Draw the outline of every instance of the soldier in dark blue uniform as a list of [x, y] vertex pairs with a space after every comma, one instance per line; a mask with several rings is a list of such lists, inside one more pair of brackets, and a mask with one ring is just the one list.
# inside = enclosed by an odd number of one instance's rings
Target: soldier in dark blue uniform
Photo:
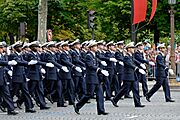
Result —
[[86, 77], [88, 94], [83, 96], [80, 100], [76, 105], [74, 105], [75, 112], [78, 114], [80, 114], [79, 111], [91, 97], [91, 93], [96, 93], [97, 109], [98, 115], [105, 115], [109, 114], [105, 112], [104, 105], [104, 101], [102, 85], [98, 79], [98, 73], [100, 72], [106, 76], [109, 76], [108, 71], [100, 69], [98, 66], [98, 60], [97, 60], [95, 52], [97, 51], [97, 43], [95, 41], [91, 41], [91, 43], [89, 43], [89, 47], [90, 51], [87, 53], [85, 61], [86, 67]]
[[[66, 107], [68, 106], [64, 105], [65, 101], [64, 103], [63, 89], [64, 88], [63, 83], [61, 78], [61, 74], [65, 72], [63, 70], [59, 70], [58, 75], [58, 87], [57, 91], [59, 98], [58, 96], [57, 103], [57, 107]], [[57, 51], [56, 52], [57, 63], [61, 64], [61, 57], [62, 49], [61, 44], [64, 42], [62, 41], [57, 43], [56, 44]]]
[[[53, 67], [46, 67], [45, 82], [46, 96], [51, 103], [53, 103], [54, 102], [52, 98], [52, 94], [53, 96], [56, 92], [57, 90], [58, 94], [58, 99], [61, 99], [62, 96], [59, 96], [62, 94], [58, 92], [61, 92], [59, 89], [61, 89], [62, 85], [60, 80], [58, 78], [59, 71], [61, 71], [61, 69], [65, 71], [65, 72], [69, 72], [66, 67], [63, 66], [57, 62], [56, 49], [55, 43], [53, 42], [49, 42], [47, 48], [48, 46], [48, 50], [45, 54], [44, 58], [44, 62], [49, 62], [53, 64], [55, 66]], [[59, 106], [58, 103], [57, 106]]]
[[159, 90], [158, 89], [162, 86], [165, 94], [165, 98], [166, 102], [175, 102], [175, 101], [171, 99], [170, 90], [167, 75], [168, 77], [168, 69], [170, 69], [166, 66], [165, 61], [165, 50], [166, 52], [165, 45], [163, 44], [161, 44], [157, 47], [160, 52], [159, 53], [156, 58], [156, 72], [155, 70], [156, 75], [155, 73], [156, 79], [156, 83], [146, 95], [147, 102], [148, 100], [150, 103], [150, 99], [155, 92]]
[[71, 54], [72, 58], [72, 63], [76, 66], [80, 67], [83, 71], [83, 72], [72, 71], [74, 83], [75, 84], [75, 88], [76, 98], [79, 99], [83, 96], [82, 95], [88, 94], [87, 93], [86, 82], [84, 78], [84, 73], [85, 75], [84, 71], [86, 68], [85, 69], [85, 64], [82, 60], [82, 57], [80, 52], [81, 46], [79, 39], [76, 40], [72, 43], [71, 44], [73, 47]]
[[[99, 67], [102, 69], [106, 69], [107, 65], [106, 61], [110, 60], [109, 59], [109, 57], [105, 57], [105, 55], [106, 51], [104, 51], [104, 47], [105, 43], [102, 39], [101, 41], [98, 41], [97, 44], [98, 49], [96, 53], [96, 57], [100, 60], [99, 63]], [[111, 96], [111, 91], [109, 78], [105, 76], [101, 73], [99, 73], [98, 76], [98, 78], [101, 83], [102, 85], [103, 83], [103, 89], [106, 93], [106, 100], [110, 100]]]
[[23, 59], [22, 53], [21, 55], [22, 44], [21, 42], [17, 42], [14, 46], [15, 52], [13, 53], [9, 56], [9, 60], [16, 60], [18, 64], [14, 66], [13, 67], [12, 84], [13, 85], [12, 92], [13, 92], [12, 96], [14, 96], [20, 89], [22, 92], [22, 98], [20, 100], [22, 101], [17, 101], [17, 104], [23, 104], [21, 103], [25, 102], [25, 106], [26, 108], [25, 112], [29, 112], [32, 113], [37, 112], [32, 108], [34, 107], [32, 101], [31, 97], [29, 93], [28, 86], [26, 79], [25, 69], [24, 65], [25, 66], [36, 64], [36, 63], [32, 62], [34, 61], [28, 62]]
[[110, 82], [111, 90], [111, 95], [113, 91], [115, 91], [115, 95], [118, 93], [119, 89], [119, 82], [117, 78], [116, 63], [119, 61], [117, 60], [116, 60], [115, 56], [115, 52], [116, 50], [115, 45], [113, 41], [112, 41], [108, 43], [107, 42], [107, 47], [108, 49], [106, 53], [105, 52], [105, 57], [109, 58], [110, 59], [106, 60], [107, 65], [106, 69], [109, 73], [109, 77], [108, 77]]
[[133, 95], [135, 107], [144, 107], [144, 105], [142, 105], [140, 101], [139, 90], [138, 81], [136, 77], [137, 77], [136, 75], [136, 71], [140, 72], [141, 74], [145, 74], [145, 71], [143, 69], [139, 69], [135, 64], [133, 59], [133, 55], [135, 46], [134, 47], [134, 42], [132, 42], [126, 45], [127, 52], [126, 56], [125, 56], [123, 61], [124, 63], [124, 74], [123, 81], [124, 79], [122, 87], [118, 93], [111, 101], [115, 107], [118, 107], [117, 103], [121, 98], [127, 91], [128, 90], [128, 86], [130, 86], [133, 93]]
[[[138, 67], [144, 67], [144, 70], [146, 70], [146, 68], [144, 64], [152, 64], [152, 62], [149, 62], [149, 61], [145, 59], [144, 52], [143, 54], [144, 47], [142, 42], [140, 42], [136, 44], [137, 50], [134, 55], [134, 58], [141, 63]], [[146, 95], [148, 91], [148, 87], [147, 82], [146, 75], [140, 74], [138, 74], [138, 79], [141, 84], [142, 82], [142, 87], [144, 97]]]
[[14, 105], [9, 89], [6, 78], [4, 75], [5, 75], [5, 70], [4, 66], [12, 65], [16, 65], [17, 63], [17, 62], [13, 60], [8, 62], [8, 60], [7, 62], [3, 55], [3, 45], [4, 44], [0, 43], [0, 86], [1, 92], [0, 90], [1, 97], [2, 97], [4, 101], [3, 103], [7, 104], [2, 106], [6, 106], [8, 110], [8, 115], [14, 115], [19, 114], [15, 111], [13, 110], [15, 109]]
[[124, 56], [124, 41], [120, 41], [116, 43], [117, 47], [117, 49], [115, 53], [115, 58], [120, 62], [117, 62], [116, 66], [117, 76], [118, 74], [119, 87], [119, 91], [121, 89], [121, 85], [123, 80], [124, 70], [124, 62], [123, 64]]
[[31, 95], [35, 100], [39, 105], [40, 103], [40, 108], [41, 110], [45, 109], [49, 109], [51, 107], [46, 107], [46, 105], [44, 95], [44, 90], [43, 86], [42, 75], [41, 71], [43, 71], [42, 65], [46, 66], [46, 63], [45, 62], [41, 62], [40, 56], [38, 52], [39, 46], [40, 48], [38, 41], [33, 41], [35, 42], [30, 43], [29, 48], [30, 46], [31, 51], [27, 53], [26, 54], [27, 57], [26, 58], [27, 61], [36, 60], [37, 62], [37, 64], [36, 65], [28, 66], [28, 71], [27, 78], [31, 79], [30, 80], [28, 83], [29, 89], [29, 91]]
[[72, 70], [77, 71], [75, 72], [80, 72], [78, 73], [79, 75], [82, 71], [82, 69], [80, 67], [76, 66], [72, 63], [72, 57], [69, 51], [70, 51], [69, 45], [67, 40], [66, 42], [64, 42], [61, 44], [63, 51], [61, 54], [60, 59], [62, 60], [60, 60], [62, 65], [66, 66], [68, 68], [69, 72], [61, 72], [60, 74], [60, 78], [62, 79], [64, 86], [63, 84], [64, 88], [64, 91], [65, 89], [64, 94], [66, 94], [68, 97], [69, 105], [73, 105], [75, 101], [75, 87], [74, 82], [72, 78]]

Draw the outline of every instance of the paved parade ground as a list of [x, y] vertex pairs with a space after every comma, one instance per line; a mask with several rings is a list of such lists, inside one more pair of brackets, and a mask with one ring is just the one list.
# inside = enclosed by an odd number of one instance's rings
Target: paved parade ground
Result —
[[106, 112], [109, 112], [109, 115], [104, 116], [100, 115], [97, 115], [96, 107], [96, 103], [95, 100], [91, 100], [91, 103], [84, 106], [80, 111], [80, 115], [77, 115], [74, 111], [74, 110], [73, 106], [69, 106], [65, 108], [58, 108], [56, 107], [56, 103], [52, 104], [48, 103], [48, 106], [52, 106], [50, 110], [38, 110], [40, 109], [36, 107], [34, 108], [38, 111], [34, 114], [30, 113], [25, 113], [21, 110], [17, 109], [20, 113], [16, 116], [9, 116], [4, 113], [0, 112], [0, 120], [180, 120], [180, 95], [179, 90], [172, 90], [171, 95], [172, 93], [172, 98], [176, 100], [177, 101], [173, 103], [165, 102], [164, 95], [164, 94], [161, 89], [160, 91], [155, 94], [151, 99], [151, 102], [147, 102], [144, 97], [141, 98], [142, 104], [147, 105], [143, 108], [135, 108], [133, 104], [133, 100], [132, 99], [128, 99], [120, 100], [118, 104], [120, 106], [116, 108], [112, 105], [110, 101], [106, 101], [105, 104]]

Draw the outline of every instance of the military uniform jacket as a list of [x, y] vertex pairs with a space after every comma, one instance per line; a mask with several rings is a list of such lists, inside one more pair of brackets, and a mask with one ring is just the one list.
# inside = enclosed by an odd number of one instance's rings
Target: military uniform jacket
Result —
[[[79, 51], [78, 53], [78, 51], [74, 49], [75, 50], [72, 50], [71, 54], [72, 58], [72, 62], [74, 65], [82, 68], [85, 67], [85, 63], [82, 61], [82, 57], [80, 53]], [[83, 73], [78, 72], [76, 71], [72, 71], [74, 76], [83, 76]]]
[[165, 65], [165, 56], [162, 55], [162, 53], [159, 53], [156, 58], [156, 72], [155, 70], [156, 75], [155, 73], [156, 77], [167, 77], [168, 73], [168, 69], [166, 70], [164, 69], [168, 66]]
[[133, 81], [137, 80], [136, 72], [135, 71], [136, 66], [137, 67], [134, 62], [133, 60], [133, 56], [130, 55], [130, 54], [126, 54], [128, 55], [125, 55], [123, 62], [124, 62], [124, 76], [123, 80], [126, 81]]
[[27, 72], [28, 70], [27, 78], [31, 79], [32, 80], [41, 80], [42, 78], [41, 70], [42, 66], [40, 65], [46, 65], [46, 63], [45, 62], [41, 62], [40, 56], [39, 53], [30, 51], [29, 53], [26, 53], [27, 61], [33, 60], [37, 60], [38, 61], [36, 65], [34, 65], [28, 66]]
[[[124, 56], [123, 52], [122, 52], [119, 50], [118, 49], [115, 53], [115, 58], [119, 61], [123, 62], [124, 58]], [[117, 61], [116, 68], [116, 70], [118, 74], [124, 74], [124, 66], [120, 65]]]
[[62, 67], [62, 65], [58, 64], [57, 61], [56, 54], [52, 52], [49, 51], [45, 53], [44, 58], [44, 62], [50, 63], [49, 62], [55, 65], [54, 66], [53, 68], [47, 67], [46, 66], [46, 70], [45, 79], [48, 80], [57, 80], [58, 79], [57, 75], [58, 73], [58, 69], [57, 68], [61, 69]]
[[13, 69], [12, 82], [16, 82], [21, 83], [26, 82], [26, 77], [25, 66], [28, 66], [28, 62], [24, 60], [22, 54], [16, 52], [11, 54], [10, 53], [9, 60], [15, 60], [18, 64], [14, 66], [13, 65]]
[[66, 72], [62, 71], [60, 73], [60, 78], [63, 80], [67, 80], [72, 79], [72, 76], [71, 75], [73, 67], [75, 67], [72, 63], [72, 58], [69, 52], [68, 51], [64, 52], [66, 51], [63, 51], [60, 56], [60, 60], [62, 65], [67, 67], [69, 71], [70, 72]]
[[[138, 50], [137, 50], [134, 55], [134, 58], [140, 62], [140, 63], [144, 63], [149, 64], [149, 61], [144, 59], [143, 53], [142, 53]], [[139, 64], [138, 67], [140, 67]]]
[[105, 54], [105, 57], [109, 59], [106, 60], [107, 66], [106, 68], [109, 72], [110, 75], [111, 73], [114, 74], [116, 68], [115, 63], [109, 60], [111, 58], [115, 58], [115, 54], [109, 51], [108, 50]]
[[7, 83], [6, 79], [4, 78], [6, 78], [5, 73], [6, 69], [7, 68], [3, 67], [8, 65], [8, 60], [7, 62], [2, 54], [0, 54], [0, 86], [2, 86]]
[[86, 66], [86, 80], [88, 84], [99, 84], [98, 76], [96, 75], [100, 72], [100, 68], [98, 71], [98, 65], [99, 67], [98, 63], [98, 59], [97, 61], [96, 55], [95, 57], [91, 52], [88, 52], [86, 56], [85, 62]]
[[101, 51], [97, 51], [96, 53], [96, 57], [99, 59], [99, 66], [101, 69], [105, 69], [106, 67], [102, 65], [101, 64], [100, 62], [103, 61], [109, 61], [109, 57], [105, 57], [105, 52]]

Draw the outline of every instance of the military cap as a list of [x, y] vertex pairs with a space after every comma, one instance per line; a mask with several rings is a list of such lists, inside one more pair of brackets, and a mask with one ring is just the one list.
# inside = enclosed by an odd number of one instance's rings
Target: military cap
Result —
[[115, 45], [113, 41], [109, 41], [111, 42], [107, 43], [107, 46]]
[[124, 47], [127, 48], [135, 48], [134, 43], [135, 42], [131, 42], [129, 43]]
[[144, 44], [142, 42], [138, 42], [135, 46], [135, 47], [142, 46]]

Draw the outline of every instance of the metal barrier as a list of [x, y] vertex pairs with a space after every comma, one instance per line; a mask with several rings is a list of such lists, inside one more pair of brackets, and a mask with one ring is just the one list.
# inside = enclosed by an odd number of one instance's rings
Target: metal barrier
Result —
[[148, 65], [150, 66], [148, 66], [148, 70], [147, 79], [150, 81], [157, 79], [155, 77], [155, 66]]
[[180, 63], [179, 61], [176, 65], [176, 81], [179, 82], [180, 82]]
[[[155, 80], [157, 78], [155, 77], [155, 68], [156, 68], [155, 66], [150, 66], [148, 67], [148, 74], [147, 74], [147, 78], [149, 81]], [[170, 79], [176, 79], [177, 82], [180, 82], [180, 62], [179, 62], [176, 64], [176, 76], [174, 77], [173, 76], [169, 76]], [[177, 77], [175, 78], [175, 77]]]

